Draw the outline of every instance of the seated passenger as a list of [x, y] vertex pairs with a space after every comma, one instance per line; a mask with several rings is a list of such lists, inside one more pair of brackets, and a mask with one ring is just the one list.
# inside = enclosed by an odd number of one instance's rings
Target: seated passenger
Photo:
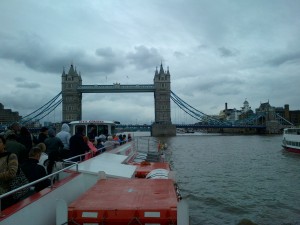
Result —
[[106, 141], [106, 137], [102, 132], [98, 137], [94, 138], [97, 140], [97, 144], [99, 142], [105, 142]]
[[[47, 173], [44, 167], [38, 164], [41, 156], [42, 154], [42, 149], [38, 147], [34, 147], [30, 150], [29, 154], [29, 158], [21, 165], [21, 168], [24, 173], [30, 182], [40, 179], [46, 176], [48, 174]], [[50, 179], [46, 179], [34, 185], [35, 191], [36, 192], [38, 192], [47, 187], [51, 185], [51, 183]]]
[[127, 138], [125, 134], [124, 133], [122, 137], [123, 143], [126, 143], [127, 142]]
[[119, 134], [118, 138], [119, 136], [119, 140], [118, 140], [121, 146], [123, 143], [123, 135], [121, 134]]
[[132, 139], [131, 135], [132, 134], [128, 133], [128, 141], [129, 143]]
[[112, 137], [113, 136], [108, 136], [107, 140], [108, 139], [104, 144], [105, 150], [107, 151], [111, 150], [117, 146], [117, 145], [121, 145], [120, 144], [118, 141], [114, 141]]

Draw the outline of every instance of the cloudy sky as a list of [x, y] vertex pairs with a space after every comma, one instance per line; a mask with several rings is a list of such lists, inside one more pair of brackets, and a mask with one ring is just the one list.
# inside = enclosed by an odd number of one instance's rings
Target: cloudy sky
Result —
[[[246, 98], [252, 109], [258, 108], [260, 103], [269, 101], [272, 106], [281, 107], [288, 103], [293, 111], [300, 109], [300, 0], [294, 0], [152, 0], [109, 0], [105, 1], [95, 0], [86, 1], [72, 0], [46, 0], [42, 1], [30, 0], [0, 0], [0, 74], [1, 78], [0, 101], [5, 107], [17, 111], [24, 116], [34, 111], [58, 94], [61, 90], [61, 75], [64, 67], [68, 71], [72, 62], [82, 76], [83, 84], [112, 84], [116, 82], [123, 84], [152, 84], [155, 70], [162, 62], [165, 70], [169, 67], [172, 91], [189, 104], [206, 114], [218, 114], [227, 101], [229, 108], [241, 109]], [[83, 94], [83, 119], [101, 119], [118, 120], [124, 123], [149, 123], [154, 120], [154, 98], [152, 92], [139, 94]], [[172, 122], [177, 123], [191, 121], [176, 105], [172, 103]], [[44, 119], [52, 122], [61, 120], [61, 106], [52, 113]]]

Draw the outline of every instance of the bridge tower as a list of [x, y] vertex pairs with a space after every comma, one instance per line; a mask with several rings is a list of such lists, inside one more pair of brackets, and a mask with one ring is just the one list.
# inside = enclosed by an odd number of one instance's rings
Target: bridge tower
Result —
[[64, 69], [63, 68], [62, 79], [62, 120], [70, 122], [70, 121], [81, 120], [82, 116], [82, 93], [77, 90], [78, 86], [82, 86], [82, 82], [81, 75], [77, 73], [76, 68], [74, 69], [73, 65], [71, 64], [70, 68], [68, 73], [66, 74]]
[[154, 93], [155, 115], [155, 121], [152, 125], [152, 136], [175, 136], [176, 134], [176, 126], [172, 125], [171, 118], [171, 106], [170, 101], [171, 85], [169, 69], [165, 72], [163, 68], [162, 64], [161, 63], [160, 68], [159, 72], [156, 68], [154, 79], [154, 86], [155, 88]]

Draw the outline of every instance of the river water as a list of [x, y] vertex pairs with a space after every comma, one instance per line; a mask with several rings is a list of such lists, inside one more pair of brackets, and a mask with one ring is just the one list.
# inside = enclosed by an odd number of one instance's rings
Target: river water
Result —
[[300, 225], [300, 155], [283, 152], [281, 145], [281, 135], [271, 136], [265, 136], [253, 135], [249, 136], [235, 135], [215, 135], [195, 133], [190, 135], [184, 135], [161, 139], [160, 140], [168, 144], [168, 149], [165, 154], [172, 168], [176, 173], [176, 179], [183, 197], [189, 203], [190, 219], [190, 225], [239, 224], [280, 225]]

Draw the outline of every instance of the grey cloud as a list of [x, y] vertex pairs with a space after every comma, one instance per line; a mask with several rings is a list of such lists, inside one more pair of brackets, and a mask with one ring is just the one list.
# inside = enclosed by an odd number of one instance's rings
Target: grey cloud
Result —
[[174, 54], [175, 57], [179, 59], [183, 58], [185, 55], [184, 53], [177, 51], [175, 51]]
[[33, 89], [41, 87], [41, 85], [37, 83], [23, 82], [16, 85], [16, 86], [20, 88], [24, 88]]
[[244, 81], [238, 78], [231, 78], [227, 76], [223, 76], [215, 80], [204, 80], [196, 82], [194, 82], [189, 90], [190, 92], [192, 88], [192, 90], [203, 93], [203, 92], [207, 94], [210, 93], [220, 96], [221, 95], [226, 95], [237, 94], [241, 92], [241, 88], [245, 83]]
[[218, 48], [218, 50], [220, 54], [221, 57], [232, 57], [237, 55], [237, 51], [235, 50], [231, 50], [227, 48], [223, 47], [219, 47], [221, 48]]
[[134, 52], [131, 52], [127, 54], [127, 57], [130, 63], [134, 65], [136, 68], [141, 69], [146, 69], [153, 70], [153, 66], [158, 64], [163, 58], [160, 54], [156, 48], [148, 48], [145, 46], [136, 46]]
[[288, 53], [277, 56], [272, 59], [268, 61], [268, 65], [269, 64], [273, 66], [279, 66], [285, 63], [299, 63], [300, 59], [300, 52], [295, 52], [293, 53]]
[[42, 86], [38, 83], [32, 82], [27, 82], [27, 80], [25, 78], [21, 77], [17, 77], [13, 80], [15, 80], [17, 84], [16, 83], [16, 87], [20, 88], [29, 89], [33, 89], [41, 87]]
[[115, 56], [115, 55], [111, 48], [109, 47], [105, 48], [100, 48], [96, 50], [96, 55], [103, 57], [105, 57], [114, 58]]
[[0, 45], [0, 58], [14, 61], [18, 63], [24, 63], [27, 67], [36, 71], [55, 73], [61, 73], [64, 66], [67, 70], [71, 62], [75, 65], [79, 65], [82, 70], [87, 75], [90, 73], [105, 73], [105, 74], [114, 72], [118, 67], [122, 67], [124, 59], [110, 48], [100, 48], [95, 50], [95, 55], [88, 55], [84, 50], [78, 49], [70, 49], [66, 47], [62, 49], [54, 48], [49, 44], [36, 35], [32, 34], [25, 34], [21, 37], [10, 37], [4, 34], [5, 35], [0, 35], [0, 41], [5, 44]]
[[18, 63], [24, 63], [27, 67], [36, 71], [44, 72], [57, 73], [62, 67], [62, 62], [71, 61], [75, 55], [81, 55], [85, 54], [81, 51], [73, 50], [64, 54], [60, 53], [63, 51], [61, 49], [56, 52], [52, 52], [54, 48], [44, 40], [37, 35], [25, 32], [16, 36], [9, 36], [5, 34], [0, 34], [0, 41], [3, 43], [0, 47], [0, 58], [14, 61]]

